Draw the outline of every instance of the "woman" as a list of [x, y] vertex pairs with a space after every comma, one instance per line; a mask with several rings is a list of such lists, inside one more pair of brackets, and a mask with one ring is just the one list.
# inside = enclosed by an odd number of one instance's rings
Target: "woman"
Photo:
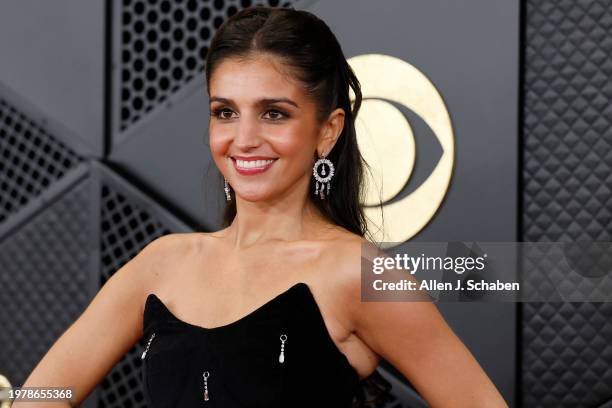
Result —
[[[147, 345], [142, 357], [146, 393], [150, 406], [197, 406], [226, 407], [248, 406], [335, 407], [364, 406], [364, 388], [374, 394], [387, 384], [374, 371], [382, 357], [396, 367], [433, 407], [506, 407], [504, 400], [468, 350], [452, 332], [431, 302], [360, 302], [361, 256], [368, 243], [361, 203], [363, 161], [357, 146], [354, 122], [362, 100], [359, 83], [348, 64], [337, 40], [326, 24], [306, 11], [255, 7], [237, 13], [218, 29], [207, 55], [206, 72], [211, 116], [209, 127], [211, 155], [225, 179], [226, 208], [224, 229], [213, 233], [170, 234], [154, 241], [117, 272], [103, 287], [80, 318], [60, 338], [29, 377], [25, 386], [72, 386], [76, 394], [72, 403], [80, 403], [125, 353], [143, 336]], [[357, 96], [352, 106], [349, 99], [349, 88]]]

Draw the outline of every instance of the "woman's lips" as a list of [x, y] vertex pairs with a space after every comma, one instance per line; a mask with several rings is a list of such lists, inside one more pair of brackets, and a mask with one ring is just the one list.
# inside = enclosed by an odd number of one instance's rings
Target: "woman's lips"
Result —
[[234, 167], [239, 174], [246, 175], [253, 175], [265, 172], [266, 171], [272, 166], [277, 159], [267, 163], [265, 163], [261, 166], [257, 167], [251, 167], [247, 168], [243, 167], [239, 167], [238, 164], [237, 160], [233, 158], [231, 158], [232, 161], [234, 165]]

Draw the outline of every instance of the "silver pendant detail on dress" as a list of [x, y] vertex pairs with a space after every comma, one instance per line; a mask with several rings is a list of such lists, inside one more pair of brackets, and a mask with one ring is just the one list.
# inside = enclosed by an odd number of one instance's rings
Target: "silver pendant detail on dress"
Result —
[[147, 343], [146, 347], [141, 356], [141, 360], [144, 360], [149, 349], [152, 341], [155, 336], [155, 332], [153, 332]]
[[208, 401], [209, 399], [209, 394], [208, 389], [207, 380], [210, 374], [209, 371], [205, 371], [203, 372], [204, 388], [204, 393], [203, 395], [204, 401]]
[[284, 353], [284, 349], [285, 343], [287, 339], [287, 335], [285, 334], [281, 334], [280, 339], [282, 343], [281, 344], [281, 349], [279, 357], [279, 361], [280, 363], [284, 363], [285, 358]]

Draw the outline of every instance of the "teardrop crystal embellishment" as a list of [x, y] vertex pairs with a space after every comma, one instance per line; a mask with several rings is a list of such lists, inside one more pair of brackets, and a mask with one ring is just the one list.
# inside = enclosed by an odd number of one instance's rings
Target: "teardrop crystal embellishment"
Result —
[[203, 395], [204, 401], [208, 401], [209, 399], [208, 387], [207, 380], [210, 374], [208, 371], [204, 371], [203, 373], [204, 387], [204, 393]]
[[147, 343], [146, 347], [141, 356], [141, 359], [144, 360], [149, 349], [151, 345], [151, 343], [157, 333], [153, 332]]
[[281, 349], [279, 357], [279, 361], [280, 363], [284, 363], [285, 359], [284, 352], [284, 346], [287, 339], [287, 335], [286, 334], [282, 334], [280, 337], [281, 343], [282, 341], [281, 348]]

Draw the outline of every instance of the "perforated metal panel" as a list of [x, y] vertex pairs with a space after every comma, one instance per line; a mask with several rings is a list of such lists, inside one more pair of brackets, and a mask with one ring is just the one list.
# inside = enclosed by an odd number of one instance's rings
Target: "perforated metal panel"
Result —
[[[128, 201], [126, 196], [116, 191], [108, 184], [104, 184], [101, 189], [102, 201], [101, 235], [102, 255], [101, 286], [122, 266], [139, 252], [148, 243], [156, 238], [169, 232], [158, 220], [154, 220], [150, 214], [135, 203]], [[141, 364], [140, 355], [144, 349], [144, 338], [139, 343], [130, 349], [118, 364], [114, 367], [109, 375], [102, 381], [99, 395], [100, 407], [108, 407], [145, 406], [143, 390], [141, 382]]]
[[3, 295], [0, 319], [2, 323], [0, 331], [0, 368], [14, 385], [22, 385], [28, 374], [53, 343], [79, 315], [90, 300], [95, 288], [92, 271], [98, 260], [97, 248], [92, 248], [93, 239], [91, 217], [92, 192], [89, 180], [84, 178], [34, 217], [8, 238], [0, 242], [0, 285]]
[[[0, 371], [12, 385], [20, 386], [50, 347], [82, 312], [97, 289], [97, 276], [99, 253], [96, 246], [95, 220], [92, 215], [95, 202], [87, 162], [76, 153], [84, 150], [80, 140], [69, 145], [70, 137], [62, 133], [64, 128], [20, 95], [0, 83], [0, 286], [3, 292], [3, 303], [0, 309]], [[97, 396], [93, 394], [81, 404], [84, 408], [92, 406]]]
[[115, 15], [121, 20], [113, 22], [120, 35], [117, 46], [120, 56], [117, 60], [120, 67], [117, 78], [121, 97], [117, 106], [118, 130], [122, 131], [145, 115], [197, 75], [203, 72], [204, 63], [214, 31], [229, 17], [239, 10], [253, 5], [288, 6], [292, 2], [282, 2], [278, 0], [270, 0], [263, 2], [254, 2], [250, 0], [216, 0], [212, 1], [198, 0], [124, 0], [115, 2], [118, 11]]
[[[612, 45], [612, 3], [605, 1], [579, 1], [527, 0], [526, 5], [526, 41], [524, 97], [523, 226], [522, 234], [525, 241], [609, 241], [612, 237], [612, 140], [610, 106], [612, 91], [610, 84]], [[612, 398], [612, 303], [524, 303], [522, 307], [522, 407], [597, 407]]]
[[[29, 105], [37, 108], [39, 115], [29, 117], [39, 121], [40, 117], [60, 125], [63, 129], [58, 132], [54, 128], [52, 134], [65, 136], [71, 147], [78, 151], [74, 146], [78, 144], [89, 154], [100, 158], [103, 153], [105, 126], [105, 106], [106, 66], [105, 37], [106, 25], [105, 12], [107, 1], [88, 1], [70, 0], [48, 1], [26, 0], [3, 0], [0, 4], [0, 95], [6, 98], [5, 87], [9, 88]], [[9, 98], [10, 103], [15, 103], [14, 98]], [[23, 104], [16, 104], [22, 110]]]
[[[102, 165], [95, 165], [95, 177], [99, 180], [100, 208], [100, 233], [101, 253], [100, 286], [104, 285], [109, 278], [151, 241], [160, 236], [175, 232], [185, 232], [191, 229], [117, 174]], [[98, 387], [99, 407], [145, 407], [140, 356], [144, 349], [146, 338], [136, 343], [114, 367]]]
[[16, 108], [0, 97], [0, 224], [12, 213], [16, 212], [34, 198], [40, 195], [43, 190], [62, 177], [71, 169], [76, 167], [81, 160], [69, 147], [50, 134]]

